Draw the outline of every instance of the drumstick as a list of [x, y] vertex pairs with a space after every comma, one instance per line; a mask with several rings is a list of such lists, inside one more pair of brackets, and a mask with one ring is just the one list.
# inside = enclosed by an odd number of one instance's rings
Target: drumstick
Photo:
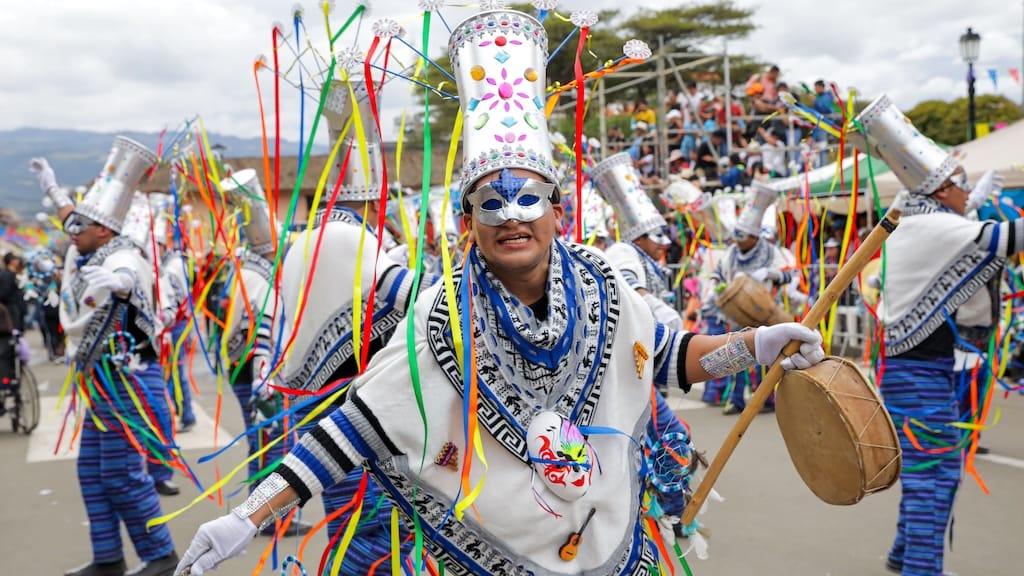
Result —
[[[798, 351], [801, 341], [791, 341], [771, 366], [767, 374], [748, 402], [746, 407], [727, 436], [682, 516], [681, 523], [686, 526], [692, 523], [729, 458], [753, 420], [760, 411], [784, 373], [781, 363], [782, 359]], [[828, 284], [820, 298], [806, 315], [801, 323], [812, 330], [822, 321], [833, 305], [880, 248], [899, 223], [900, 211], [892, 207], [851, 257], [839, 270], [835, 278]]]

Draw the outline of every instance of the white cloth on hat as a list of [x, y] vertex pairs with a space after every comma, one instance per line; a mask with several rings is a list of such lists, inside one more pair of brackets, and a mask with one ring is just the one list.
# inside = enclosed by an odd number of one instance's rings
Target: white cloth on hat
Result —
[[245, 234], [245, 239], [251, 250], [260, 255], [272, 254], [275, 250], [274, 239], [269, 208], [264, 191], [259, 181], [257, 172], [252, 169], [245, 169], [230, 174], [220, 182], [220, 187], [228, 196], [233, 204], [241, 210], [241, 224]]
[[[347, 80], [333, 80], [324, 100], [324, 117], [327, 123], [332, 147], [344, 136], [345, 141], [341, 142], [328, 181], [327, 190], [333, 190], [337, 182], [341, 181], [336, 201], [374, 201], [380, 198], [383, 185], [384, 158], [381, 148], [381, 137], [378, 131], [365, 80], [358, 76]], [[347, 134], [343, 129], [353, 116], [359, 114], [364, 131], [364, 139], [358, 139], [355, 129], [350, 128]], [[331, 195], [326, 193], [322, 196], [321, 207], [327, 206]]]
[[124, 236], [132, 240], [148, 260], [155, 261], [151, 239], [151, 221], [150, 204], [145, 195], [137, 190], [133, 196], [132, 202], [128, 212], [124, 218], [121, 233]]

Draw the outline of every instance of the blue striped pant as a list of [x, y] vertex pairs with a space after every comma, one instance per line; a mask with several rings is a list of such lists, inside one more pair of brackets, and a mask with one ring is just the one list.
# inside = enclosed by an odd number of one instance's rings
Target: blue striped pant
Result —
[[[149, 458], [146, 463], [146, 469], [156, 483], [170, 481], [173, 477], [173, 469], [169, 466], [162, 463], [157, 458]], [[154, 452], [159, 452], [164, 460], [169, 462], [172, 457], [168, 450], [161, 446], [153, 446]], [[170, 419], [170, 411], [166, 409], [166, 423], [165, 427], [168, 440], [172, 437], [170, 434], [173, 424]], [[169, 398], [173, 398], [173, 387], [166, 384], [167, 390], [170, 394]], [[186, 388], [189, 384], [185, 381], [182, 381], [182, 389]]]
[[[943, 570], [944, 538], [949, 525], [955, 496], [961, 477], [961, 452], [957, 450], [941, 453], [927, 453], [915, 447], [902, 429], [903, 423], [910, 418], [920, 421], [928, 430], [911, 426], [920, 447], [934, 449], [957, 444], [962, 434], [949, 424], [958, 421], [959, 412], [952, 358], [941, 358], [929, 361], [888, 359], [880, 390], [896, 424], [903, 453], [903, 467], [900, 478], [902, 489], [896, 537], [889, 555], [891, 561], [903, 565], [904, 576], [940, 576]], [[925, 439], [925, 434], [935, 440]]]
[[[144, 471], [143, 458], [128, 440], [114, 416], [114, 408], [100, 397], [94, 397], [92, 407], [109, 431], [101, 431], [88, 413], [83, 424], [77, 468], [80, 487], [89, 520], [94, 563], [115, 562], [123, 558], [120, 523], [124, 523], [138, 555], [144, 562], [165, 556], [173, 551], [174, 546], [166, 524], [147, 530], [146, 521], [162, 515], [161, 508], [152, 478]], [[137, 374], [137, 393], [142, 396], [165, 427], [169, 418], [164, 395], [165, 387], [157, 365]], [[122, 417], [140, 423], [140, 416], [124, 387], [115, 386], [107, 391]]]

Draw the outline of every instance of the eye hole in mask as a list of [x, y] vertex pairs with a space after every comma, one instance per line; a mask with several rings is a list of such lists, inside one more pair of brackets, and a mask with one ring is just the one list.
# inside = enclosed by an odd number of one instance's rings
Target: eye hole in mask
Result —
[[493, 211], [499, 210], [503, 207], [503, 203], [497, 199], [492, 198], [483, 202], [480, 207], [484, 210]]
[[540, 197], [533, 195], [523, 195], [518, 198], [518, 205], [526, 207], [531, 206], [535, 204], [540, 201]]

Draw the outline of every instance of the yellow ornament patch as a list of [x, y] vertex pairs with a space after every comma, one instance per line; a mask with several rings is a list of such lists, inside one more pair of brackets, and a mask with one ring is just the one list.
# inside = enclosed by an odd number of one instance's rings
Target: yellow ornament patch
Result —
[[633, 350], [637, 375], [639, 379], [643, 379], [645, 364], [649, 357], [649, 355], [646, 349], [640, 341], [636, 341], [634, 344]]

